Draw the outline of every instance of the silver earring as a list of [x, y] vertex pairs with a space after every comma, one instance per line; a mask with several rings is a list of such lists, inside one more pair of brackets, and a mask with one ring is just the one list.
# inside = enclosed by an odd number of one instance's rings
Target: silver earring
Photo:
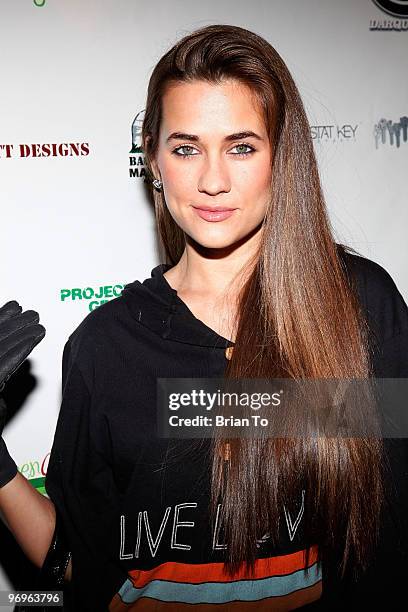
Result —
[[153, 183], [153, 185], [157, 190], [161, 190], [162, 185], [162, 181], [158, 179], [154, 179], [152, 183]]

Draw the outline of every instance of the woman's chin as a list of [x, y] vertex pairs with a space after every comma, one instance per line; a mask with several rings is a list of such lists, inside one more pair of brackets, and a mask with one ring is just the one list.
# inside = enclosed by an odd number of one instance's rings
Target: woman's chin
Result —
[[245, 241], [245, 237], [238, 235], [236, 237], [231, 235], [231, 232], [223, 232], [218, 235], [208, 235], [208, 232], [204, 235], [196, 232], [189, 234], [190, 240], [202, 249], [209, 249], [221, 251], [231, 251], [241, 245]]

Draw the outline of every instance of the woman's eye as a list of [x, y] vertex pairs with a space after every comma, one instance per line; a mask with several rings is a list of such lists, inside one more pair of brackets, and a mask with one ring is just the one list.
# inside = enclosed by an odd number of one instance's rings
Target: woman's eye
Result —
[[[234, 154], [235, 155], [245, 156], [251, 153], [255, 150], [254, 148], [247, 144], [241, 143], [243, 144], [239, 144], [234, 147], [236, 149], [241, 149], [239, 152]], [[242, 151], [242, 148], [245, 148], [250, 149], [246, 151]]]
[[192, 156], [191, 152], [184, 153], [180, 153], [180, 150], [187, 150], [194, 151], [196, 150], [192, 147], [188, 145], [182, 145], [173, 150], [173, 153], [182, 157], [188, 157]]

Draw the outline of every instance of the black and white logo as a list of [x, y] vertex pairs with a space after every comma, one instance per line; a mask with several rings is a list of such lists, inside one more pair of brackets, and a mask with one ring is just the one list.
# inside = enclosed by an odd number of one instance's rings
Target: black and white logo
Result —
[[373, 0], [374, 4], [378, 6], [381, 10], [390, 15], [401, 18], [408, 18], [408, 0]]
[[139, 111], [133, 121], [131, 127], [131, 133], [132, 139], [131, 148], [129, 154], [129, 178], [144, 178], [146, 174], [142, 143], [142, 129], [145, 110], [144, 108], [143, 110]]

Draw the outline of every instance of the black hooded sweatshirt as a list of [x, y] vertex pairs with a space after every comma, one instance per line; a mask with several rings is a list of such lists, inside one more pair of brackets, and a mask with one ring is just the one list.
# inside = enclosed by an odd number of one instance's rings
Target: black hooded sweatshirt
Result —
[[[126, 285], [122, 295], [89, 314], [69, 338], [63, 352], [63, 395], [45, 483], [47, 492], [60, 515], [72, 553], [72, 580], [68, 588], [74, 611], [165, 610], [171, 612], [190, 610], [288, 610], [305, 606], [312, 609], [366, 609], [383, 599], [389, 609], [397, 609], [398, 597], [404, 596], [407, 577], [408, 455], [406, 439], [385, 440], [392, 469], [389, 498], [383, 517], [377, 558], [366, 575], [355, 586], [348, 578], [338, 581], [333, 569], [322, 567], [316, 562], [317, 547], [303, 538], [304, 497], [290, 508], [282, 507], [281, 543], [272, 549], [266, 537], [256, 542], [259, 555], [254, 576], [249, 577], [243, 570], [232, 578], [223, 572], [223, 542], [217, 526], [209, 523], [210, 467], [207, 440], [200, 445], [183, 440], [159, 438], [156, 433], [156, 378], [221, 378], [227, 363], [225, 348], [234, 345], [196, 318], [162, 274], [172, 266], [162, 263], [151, 270], [151, 278]], [[374, 261], [341, 251], [346, 273], [356, 288], [370, 327], [373, 343], [374, 370], [377, 377], [408, 377], [408, 308], [390, 275]], [[311, 544], [308, 572], [304, 570], [306, 544]]]

